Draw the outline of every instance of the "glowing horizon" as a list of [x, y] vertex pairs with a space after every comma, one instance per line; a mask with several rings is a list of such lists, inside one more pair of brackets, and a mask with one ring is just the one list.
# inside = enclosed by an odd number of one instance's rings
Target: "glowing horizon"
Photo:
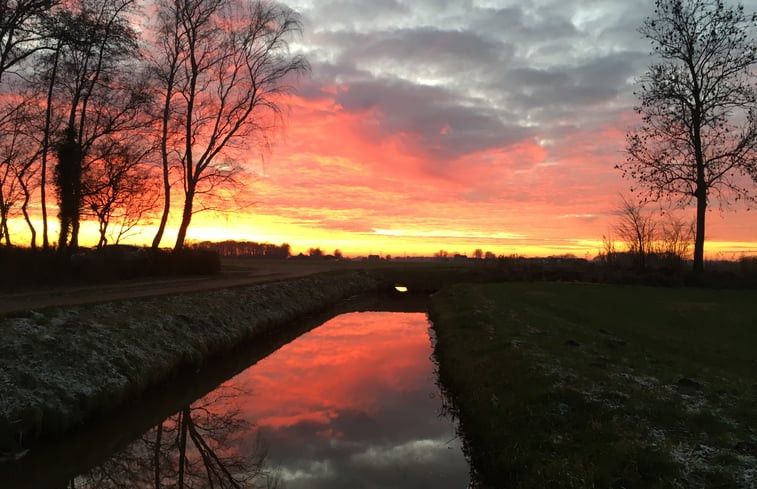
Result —
[[[188, 243], [231, 240], [291, 245], [291, 255], [306, 254], [310, 248], [321, 248], [327, 255], [339, 249], [345, 257], [352, 258], [373, 255], [400, 257], [431, 257], [442, 249], [451, 255], [458, 254], [472, 256], [475, 250], [490, 251], [499, 256], [547, 257], [571, 254], [579, 258], [593, 259], [602, 249], [602, 237], [542, 240], [521, 236], [517, 237], [493, 236], [484, 239], [480, 236], [465, 237], [463, 232], [456, 240], [446, 236], [444, 241], [428, 241], [436, 233], [420, 231], [416, 235], [409, 231], [401, 233], [388, 233], [384, 229], [358, 236], [347, 233], [330, 233], [322, 234], [316, 230], [302, 228], [297, 236], [284, 234], [297, 227], [274, 223], [263, 232], [246, 226], [218, 226], [218, 217], [205, 220], [201, 218], [189, 228]], [[720, 259], [732, 260], [745, 256], [757, 256], [757, 242], [726, 240], [711, 240], [706, 243], [705, 256], [707, 260]], [[154, 224], [140, 227], [136, 233], [123, 240], [122, 244], [150, 246], [157, 228]], [[87, 247], [95, 246], [98, 240], [96, 222], [86, 221], [82, 224], [81, 245]], [[171, 248], [176, 238], [176, 226], [167, 228], [161, 247]], [[25, 223], [14, 219], [10, 233], [17, 235], [23, 234]], [[52, 242], [57, 235], [57, 223], [53, 221], [50, 225]], [[254, 224], [257, 216], [247, 215], [245, 219]], [[229, 218], [236, 221], [239, 216]], [[445, 234], [455, 234], [446, 230]], [[38, 237], [38, 246], [42, 242]], [[24, 246], [29, 243], [17, 243]]]

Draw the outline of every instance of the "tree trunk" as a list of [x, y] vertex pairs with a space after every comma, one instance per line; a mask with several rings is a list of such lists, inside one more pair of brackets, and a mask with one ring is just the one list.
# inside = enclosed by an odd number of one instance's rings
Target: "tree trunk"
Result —
[[80, 219], [78, 214], [73, 217], [71, 227], [71, 238], [68, 246], [72, 252], [76, 252], [78, 249], [78, 237], [80, 226]]
[[187, 230], [191, 221], [192, 215], [194, 191], [193, 185], [187, 192], [186, 191], [181, 223], [179, 228], [176, 242], [174, 247], [174, 251], [178, 251], [183, 248]]
[[694, 252], [694, 257], [693, 270], [695, 274], [701, 274], [704, 270], [704, 258], [705, 226], [705, 222], [707, 202], [707, 195], [703, 186], [697, 190], [696, 198], [697, 202], [696, 229]]
[[162, 441], [163, 427], [163, 422], [157, 428], [155, 447], [153, 456], [154, 458], [154, 479], [155, 489], [161, 489], [160, 457]]
[[[9, 233], [7, 222], [7, 211], [4, 207], [2, 211], [2, 215], [0, 218], [0, 241], [4, 237], [7, 246], [12, 246], [12, 244]], [[1, 202], [0, 205], [4, 205]]]
[[46, 183], [46, 157], [43, 161], [41, 168], [41, 181], [40, 186], [41, 192], [40, 197], [40, 201], [42, 216], [42, 246], [45, 251], [49, 248], [48, 227], [48, 223], [46, 203], [46, 193], [45, 189]]
[[[6, 207], [2, 190], [2, 185], [0, 185], [0, 244], [5, 236], [5, 232], [6, 214], [7, 214]], [[11, 243], [7, 243], [8, 245]]]
[[65, 254], [67, 247], [67, 243], [68, 233], [70, 225], [69, 219], [65, 216], [61, 210], [60, 223], [60, 228], [58, 242], [58, 254]]
[[97, 248], [100, 249], [107, 245], [106, 230], [102, 228], [100, 230], [99, 242], [98, 240]]
[[166, 226], [170, 208], [171, 199], [170, 192], [171, 188], [170, 184], [169, 175], [168, 138], [171, 109], [171, 101], [173, 90], [175, 72], [172, 67], [167, 83], [166, 96], [164, 102], [161, 125], [162, 125], [161, 140], [161, 154], [163, 175], [164, 201], [163, 211], [158, 229], [152, 244], [152, 249], [158, 249]]
[[186, 449], [186, 445], [188, 429], [188, 420], [190, 413], [189, 407], [182, 410], [179, 420], [180, 425], [179, 430], [180, 430], [179, 441], [179, 457], [178, 480], [178, 489], [184, 489], [185, 470], [187, 458]]
[[21, 208], [25, 220], [30, 231], [31, 237], [30, 242], [30, 246], [32, 250], [36, 250], [36, 230], [31, 220], [28, 210], [28, 205], [30, 198], [27, 187], [24, 187], [24, 201]]
[[163, 171], [164, 195], [164, 206], [159, 226], [152, 243], [152, 249], [158, 249], [164, 233], [170, 209], [170, 185], [168, 171], [168, 169], [165, 165]]
[[56, 82], [61, 43], [61, 40], [56, 47], [50, 81], [47, 94], [45, 116], [45, 122], [43, 134], [41, 168], [41, 181], [40, 185], [41, 193], [40, 197], [43, 226], [43, 249], [47, 250], [49, 246], [47, 210], [46, 205], [46, 184], [47, 162], [50, 146], [50, 137], [52, 121], [52, 103], [54, 87]]
[[697, 109], [693, 115], [693, 136], [692, 140], [694, 152], [696, 168], [696, 188], [695, 195], [697, 203], [696, 230], [695, 239], [693, 272], [698, 275], [702, 274], [704, 270], [704, 261], [705, 223], [705, 216], [707, 204], [708, 188], [705, 176], [705, 167], [702, 138], [701, 135], [701, 103], [699, 98], [698, 91], [695, 91], [695, 97], [697, 105]]

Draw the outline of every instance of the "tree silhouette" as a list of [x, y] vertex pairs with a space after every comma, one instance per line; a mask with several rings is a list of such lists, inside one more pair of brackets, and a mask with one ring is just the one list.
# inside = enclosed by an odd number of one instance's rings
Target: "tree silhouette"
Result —
[[[46, 34], [43, 24], [51, 9], [58, 4], [58, 0], [15, 0], [0, 2], [0, 79], [6, 87], [11, 81], [27, 82], [23, 68], [24, 62], [39, 52], [47, 49]], [[6, 188], [0, 190], [0, 216], [7, 218], [10, 211], [9, 203], [13, 200], [9, 195], [13, 189], [7, 188], [12, 182], [22, 194], [21, 201], [22, 212], [32, 235], [31, 246], [36, 247], [36, 232], [29, 217], [28, 208], [31, 196], [32, 186], [36, 186], [36, 176], [40, 175], [43, 205], [41, 210], [46, 214], [44, 203], [44, 190], [45, 173], [36, 168], [34, 158], [22, 158], [23, 162], [8, 160], [7, 157], [18, 150], [14, 148], [10, 153], [6, 152], [0, 165], [0, 176], [7, 177], [11, 174], [15, 174], [16, 180], [3, 178]], [[10, 123], [15, 125], [10, 136], [11, 141], [5, 148], [12, 148], [18, 141], [22, 133], [18, 124], [18, 114], [20, 107], [15, 97], [4, 97], [6, 101], [11, 100], [17, 103], [4, 103], [0, 113], [0, 124], [4, 125]], [[10, 243], [7, 231], [7, 221], [1, 221], [0, 226], [0, 238], [5, 235], [6, 242]], [[24, 99], [21, 104], [26, 107], [33, 106]]]
[[158, 3], [159, 32], [170, 37], [161, 45], [162, 57], [166, 61], [157, 67], [163, 95], [161, 144], [166, 198], [161, 224], [153, 244], [158, 246], [169, 209], [170, 184], [167, 177], [171, 165], [180, 170], [184, 199], [175, 250], [182, 249], [195, 208], [195, 199], [198, 195], [212, 194], [219, 185], [228, 184], [241, 169], [232, 159], [228, 149], [243, 149], [252, 140], [264, 138], [273, 121], [280, 113], [278, 96], [290, 90], [291, 77], [308, 70], [304, 57], [289, 55], [287, 38], [301, 28], [298, 15], [286, 7], [264, 1], [234, 0], [177, 0]]
[[115, 245], [154, 209], [159, 195], [149, 168], [143, 160], [151, 152], [151, 148], [141, 147], [136, 138], [117, 140], [109, 138], [93, 148], [93, 160], [90, 164], [84, 183], [87, 189], [83, 198], [85, 211], [95, 216], [98, 222], [99, 239], [97, 247], [101, 248], [108, 243], [108, 238], [112, 237]]
[[0, 3], [0, 82], [6, 73], [36, 52], [46, 48], [45, 44], [41, 42], [44, 38], [39, 24], [53, 6], [59, 4], [58, 0], [5, 0]]
[[82, 151], [74, 128], [69, 126], [66, 131], [56, 150], [58, 162], [55, 169], [55, 176], [54, 181], [57, 193], [59, 212], [60, 229], [58, 243], [58, 253], [64, 253], [69, 247], [69, 236], [73, 241], [75, 233], [75, 227], [78, 223], [81, 204]]
[[628, 251], [634, 258], [638, 267], [643, 270], [646, 266], [646, 259], [648, 255], [655, 252], [655, 242], [657, 238], [657, 224], [650, 213], [646, 211], [643, 205], [634, 203], [625, 197], [621, 197], [621, 202], [618, 211], [618, 221], [613, 228], [614, 233], [624, 242]]
[[694, 199], [696, 203], [696, 228], [694, 254], [694, 272], [701, 273], [704, 267], [705, 217], [710, 198], [714, 196], [724, 205], [733, 199], [754, 199], [749, 180], [757, 180], [757, 91], [754, 81], [754, 68], [757, 61], [757, 47], [750, 31], [757, 22], [755, 15], [747, 15], [741, 5], [732, 7], [719, 0], [657, 0], [654, 16], [646, 19], [640, 31], [654, 46], [654, 54], [658, 59], [641, 79], [641, 86], [637, 94], [641, 103], [635, 110], [643, 117], [641, 126], [627, 135], [627, 161], [619, 165], [624, 177], [632, 179], [649, 200], [668, 198], [682, 206]]
[[234, 392], [222, 385], [216, 392], [182, 409], [153, 428], [124, 450], [116, 454], [104, 463], [71, 481], [70, 487], [95, 487], [103, 489], [123, 489], [136, 487], [173, 488], [266, 489], [279, 487], [279, 479], [277, 473], [269, 467], [267, 450], [260, 438], [256, 437], [252, 450], [241, 452], [234, 448], [240, 434], [250, 431], [254, 428], [233, 409], [219, 409], [215, 404], [234, 397]]
[[[57, 147], [58, 159], [56, 173], [60, 204], [67, 207], [60, 210], [61, 221], [60, 250], [77, 248], [80, 218], [85, 198], [93, 192], [107, 187], [88, 188], [86, 178], [91, 166], [105, 162], [98, 150], [108, 146], [107, 141], [126, 140], [128, 134], [142, 129], [150, 122], [145, 116], [145, 108], [150, 101], [143, 80], [135, 66], [139, 56], [136, 31], [128, 19], [134, 7], [134, 0], [77, 0], [54, 12], [47, 20], [48, 35], [55, 47], [51, 54], [40, 59], [37, 68], [44, 78], [49, 78], [46, 120], [42, 148], [46, 146], [54, 114], [66, 121], [66, 131]], [[78, 182], [66, 179], [78, 178]]]

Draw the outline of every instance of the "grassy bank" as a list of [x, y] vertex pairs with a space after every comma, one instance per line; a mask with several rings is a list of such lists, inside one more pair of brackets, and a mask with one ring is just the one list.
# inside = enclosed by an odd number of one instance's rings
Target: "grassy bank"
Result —
[[15, 313], [0, 317], [0, 439], [0, 455], [21, 453], [38, 439], [60, 434], [96, 416], [137, 398], [149, 388], [170, 380], [177, 372], [199, 367], [215, 356], [223, 354], [241, 343], [286, 327], [295, 319], [324, 308], [352, 295], [376, 290], [381, 285], [375, 278], [360, 272], [332, 272], [292, 280], [251, 286], [194, 293]]
[[452, 286], [434, 297], [430, 313], [438, 338], [436, 349], [441, 375], [459, 416], [472, 460], [484, 487], [533, 488], [558, 487], [731, 487], [752, 488], [757, 486], [757, 309], [754, 305], [754, 291], [685, 289], [549, 283]]
[[[296, 279], [200, 292], [33, 310], [18, 310], [0, 316], [0, 444], [0, 460], [21, 453], [38, 439], [59, 435], [142, 395], [146, 390], [169, 380], [179, 371], [198, 367], [242, 343], [272, 332], [291, 327], [291, 321], [330, 306], [351, 295], [391, 289], [393, 284], [402, 283], [415, 292], [428, 291], [462, 280], [479, 281], [488, 279], [496, 269], [475, 266], [426, 264], [377, 264], [361, 270], [352, 265], [325, 272], [321, 264], [313, 263], [312, 275]], [[247, 261], [236, 265], [239, 272], [247, 267], [268, 267], [265, 261]], [[285, 263], [273, 272], [286, 272], [286, 265], [296, 266]], [[310, 273], [309, 269], [299, 269], [300, 274]]]

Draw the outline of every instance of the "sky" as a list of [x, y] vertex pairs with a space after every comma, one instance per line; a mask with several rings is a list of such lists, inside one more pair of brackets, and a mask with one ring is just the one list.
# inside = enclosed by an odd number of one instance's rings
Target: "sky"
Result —
[[[236, 212], [196, 215], [190, 228], [189, 239], [240, 239], [290, 243], [296, 253], [318, 245], [328, 253], [337, 248], [349, 256], [365, 254], [428, 255], [440, 250], [470, 254], [477, 248], [507, 255], [543, 256], [570, 253], [583, 257], [594, 256], [616, 220], [621, 193], [627, 195], [631, 184], [613, 166], [624, 161], [625, 133], [640, 122], [634, 112], [634, 82], [650, 64], [650, 45], [636, 30], [653, 10], [650, 0], [530, 0], [508, 1], [458, 0], [291, 0], [287, 4], [302, 15], [303, 32], [291, 48], [308, 56], [312, 72], [300, 80], [298, 91], [284, 101], [284, 124], [272, 135], [269, 149], [247, 157], [247, 166], [254, 174], [241, 201], [254, 203]], [[757, 253], [757, 215], [739, 204], [723, 211], [713, 204], [708, 215], [706, 255], [730, 258]], [[757, 10], [757, 0], [745, 1], [747, 11]], [[154, 233], [148, 228], [140, 239], [149, 241]], [[693, 207], [681, 215], [693, 219]], [[163, 244], [172, 244], [169, 234]]]
[[[274, 241], [287, 240], [297, 249], [300, 240], [351, 253], [417, 254], [445, 250], [470, 254], [476, 248], [507, 254], [543, 255], [567, 253], [594, 255], [615, 220], [620, 193], [628, 193], [631, 184], [613, 167], [624, 160], [625, 133], [636, 125], [634, 83], [650, 63], [650, 45], [636, 30], [653, 9], [651, 1], [597, 0], [468, 1], [440, 0], [359, 0], [324, 1], [294, 0], [287, 4], [302, 14], [304, 34], [294, 47], [305, 52], [313, 69], [289, 103], [285, 124], [269, 152], [253, 165], [263, 177], [250, 187], [257, 203], [243, 220], [251, 233]], [[738, 206], [722, 212], [715, 207], [708, 216], [708, 251], [757, 252], [757, 214]], [[746, 2], [747, 11], [757, 10], [757, 0]], [[693, 218], [693, 208], [682, 215]]]

